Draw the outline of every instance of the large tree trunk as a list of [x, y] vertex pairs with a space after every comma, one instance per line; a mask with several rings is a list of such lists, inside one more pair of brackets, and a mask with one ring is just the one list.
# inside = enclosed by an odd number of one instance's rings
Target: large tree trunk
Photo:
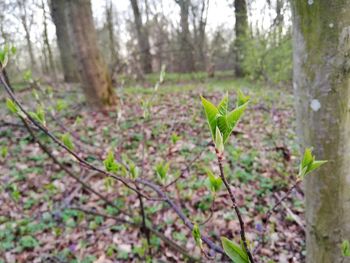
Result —
[[90, 104], [95, 107], [102, 108], [115, 104], [115, 96], [107, 66], [100, 53], [97, 46], [96, 32], [94, 27], [90, 0], [68, 0], [69, 6], [69, 20], [72, 31], [72, 35], [74, 42], [74, 47], [77, 57], [80, 77], [82, 81], [83, 89]]
[[180, 71], [183, 72], [191, 72], [195, 71], [195, 64], [193, 50], [193, 46], [191, 42], [191, 39], [189, 27], [189, 12], [190, 0], [175, 0], [176, 2], [180, 7], [180, 15], [181, 19], [180, 20], [181, 30], [180, 34], [181, 54], [180, 52], [181, 58], [181, 62]]
[[150, 48], [148, 32], [147, 28], [143, 26], [141, 14], [139, 8], [137, 0], [130, 0], [134, 15], [135, 25], [137, 36], [141, 61], [143, 72], [144, 73], [151, 73], [152, 71], [152, 57], [150, 52]]
[[307, 262], [311, 263], [350, 262], [350, 259], [342, 258], [340, 246], [343, 239], [350, 239], [350, 113], [349, 109], [350, 97], [350, 65], [349, 61], [350, 47], [350, 0], [319, 0], [315, 1], [295, 0], [293, 4], [293, 15], [294, 31], [293, 35], [294, 51], [294, 85], [299, 133], [302, 147], [313, 146], [318, 159], [326, 159], [330, 161], [315, 174], [307, 177], [305, 185], [307, 233]]
[[65, 0], [50, 0], [51, 15], [54, 23], [56, 27], [56, 33], [58, 45], [60, 52], [61, 63], [64, 76], [64, 80], [67, 82], [79, 82], [79, 76], [76, 63], [74, 56], [72, 40], [68, 31], [71, 30], [68, 25], [68, 6]]
[[247, 7], [246, 0], [235, 0], [234, 2], [235, 14], [235, 40], [234, 45], [235, 51], [234, 49], [235, 55], [235, 67], [234, 69], [236, 77], [243, 77], [244, 75], [243, 65], [243, 61], [245, 54], [245, 41], [247, 40], [249, 27], [248, 26], [248, 22]]

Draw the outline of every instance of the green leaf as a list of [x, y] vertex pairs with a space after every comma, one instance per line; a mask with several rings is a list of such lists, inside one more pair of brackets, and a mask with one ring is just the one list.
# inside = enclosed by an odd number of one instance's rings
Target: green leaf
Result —
[[300, 165], [299, 171], [299, 175], [300, 177], [304, 177], [308, 174], [317, 169], [324, 164], [328, 162], [325, 160], [315, 160], [315, 156], [312, 155], [312, 151], [310, 148], [306, 148], [304, 154], [303, 158]]
[[307, 166], [313, 161], [312, 150], [310, 148], [306, 148], [304, 154], [302, 162], [302, 167], [306, 167]]
[[173, 133], [171, 136], [171, 140], [173, 144], [176, 144], [177, 141], [181, 139], [181, 136], [177, 135], [179, 134]]
[[225, 252], [228, 257], [235, 263], [249, 263], [249, 259], [247, 254], [245, 250], [244, 250], [237, 244], [235, 242], [228, 239], [224, 237], [221, 237], [222, 244]]
[[40, 106], [38, 107], [36, 112], [29, 112], [30, 116], [38, 122], [44, 126], [46, 126], [45, 115], [44, 109]]
[[226, 115], [228, 110], [228, 93], [226, 93], [226, 94], [217, 107], [218, 110], [221, 115]]
[[58, 101], [57, 99], [56, 106], [56, 110], [59, 112], [67, 108], [67, 103], [63, 100], [59, 99]]
[[4, 145], [1, 149], [1, 156], [4, 160], [7, 156], [8, 154], [8, 148], [5, 146]]
[[24, 80], [30, 82], [28, 81], [32, 81], [32, 71], [30, 70], [28, 70], [24, 72], [23, 77]]
[[18, 108], [17, 106], [11, 99], [7, 98], [6, 103], [6, 105], [9, 111], [15, 114], [18, 113]]
[[7, 44], [5, 45], [3, 50], [0, 50], [0, 61], [3, 69], [4, 68], [5, 68], [8, 62], [9, 48], [9, 47]]
[[66, 133], [62, 135], [61, 139], [63, 143], [68, 149], [72, 151], [74, 148], [74, 146], [72, 142], [69, 134], [67, 133]]
[[223, 153], [224, 151], [224, 144], [222, 135], [218, 127], [216, 127], [215, 142], [215, 146], [216, 148], [219, 153]]
[[169, 163], [164, 164], [164, 162], [157, 164], [155, 168], [156, 173], [161, 180], [165, 180], [167, 175], [167, 173], [169, 169]]
[[114, 173], [118, 172], [120, 168], [120, 165], [116, 162], [114, 157], [114, 153], [110, 150], [107, 155], [106, 159], [103, 161], [106, 171]]
[[349, 240], [344, 240], [342, 243], [341, 247], [342, 253], [343, 256], [346, 257], [350, 257], [350, 244]]
[[201, 95], [202, 104], [204, 108], [206, 117], [210, 128], [213, 140], [215, 140], [215, 135], [217, 123], [217, 116], [219, 112], [215, 105], [210, 102], [203, 97]]
[[200, 230], [198, 225], [196, 224], [194, 224], [192, 232], [192, 235], [194, 239], [197, 246], [202, 247], [202, 243]]
[[36, 114], [39, 121], [39, 122], [45, 126], [46, 126], [45, 114], [44, 110], [42, 106], [39, 106], [37, 109]]
[[139, 174], [139, 170], [137, 166], [136, 166], [134, 162], [130, 162], [129, 164], [129, 168], [132, 179], [134, 179], [138, 178]]
[[219, 191], [222, 185], [222, 179], [220, 177], [216, 177], [212, 172], [211, 170], [207, 169], [206, 170], [208, 176], [210, 189], [214, 193]]
[[251, 96], [245, 96], [241, 90], [238, 90], [237, 94], [237, 98], [236, 107], [239, 107], [243, 105], [249, 101], [250, 97]]
[[40, 245], [39, 244], [37, 240], [34, 237], [28, 235], [21, 237], [21, 239], [19, 241], [20, 245], [24, 248], [27, 249], [31, 249], [36, 247]]
[[248, 104], [248, 102], [239, 107], [231, 111], [231, 112], [224, 116], [219, 116], [217, 119], [217, 125], [223, 136], [223, 143], [225, 144], [227, 140], [231, 134], [234, 128], [243, 114]]
[[313, 161], [310, 166], [309, 169], [308, 173], [309, 172], [313, 172], [312, 171], [317, 169], [324, 164], [328, 162], [327, 160], [323, 160], [319, 161]]

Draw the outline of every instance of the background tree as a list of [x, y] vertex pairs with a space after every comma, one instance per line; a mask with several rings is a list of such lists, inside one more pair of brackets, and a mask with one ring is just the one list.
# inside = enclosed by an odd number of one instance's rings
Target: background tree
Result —
[[207, 57], [206, 53], [207, 39], [206, 30], [207, 20], [209, 5], [209, 0], [201, 0], [196, 3], [192, 3], [191, 7], [193, 19], [194, 35], [196, 45], [195, 48], [196, 46], [197, 59], [196, 57], [198, 67], [197, 68], [197, 69], [204, 70], [206, 69]]
[[46, 6], [44, 0], [41, 0], [40, 6], [42, 10], [43, 14], [43, 32], [44, 50], [45, 55], [47, 51], [47, 53], [48, 63], [50, 67], [50, 71], [52, 72], [54, 77], [56, 76], [55, 70], [55, 66], [54, 61], [53, 54], [51, 46], [49, 39], [48, 32], [48, 28], [47, 15]]
[[195, 62], [193, 52], [193, 47], [191, 39], [191, 36], [189, 28], [189, 12], [190, 4], [191, 4], [190, 0], [175, 0], [175, 2], [179, 5], [180, 9], [180, 65], [180, 71], [183, 72], [191, 72], [195, 71]]
[[105, 11], [106, 15], [106, 26], [108, 33], [109, 45], [109, 49], [111, 57], [111, 62], [112, 70], [119, 62], [119, 56], [117, 48], [119, 47], [118, 43], [117, 43], [115, 35], [114, 16], [113, 4], [112, 1], [108, 1], [110, 2], [106, 2], [106, 7]]
[[147, 28], [143, 25], [142, 19], [142, 15], [141, 15], [137, 0], [130, 0], [134, 16], [134, 21], [136, 32], [139, 49], [143, 73], [151, 73], [152, 71], [152, 57], [150, 52], [150, 48], [148, 32]]
[[248, 22], [247, 5], [246, 0], [235, 0], [234, 2], [235, 14], [235, 38], [234, 45], [235, 61], [235, 65], [234, 70], [236, 77], [242, 77], [244, 76], [244, 72], [242, 64], [245, 54], [245, 44], [244, 44], [248, 36], [249, 29], [248, 26]]
[[56, 29], [56, 33], [57, 41], [59, 49], [62, 68], [64, 76], [64, 80], [67, 82], [78, 82], [79, 78], [76, 62], [74, 58], [73, 45], [71, 36], [69, 33], [70, 29], [68, 23], [68, 5], [66, 0], [50, 0], [50, 6], [52, 19], [55, 25]]
[[349, 62], [350, 42], [350, 0], [314, 1], [295, 0], [293, 4], [294, 20], [294, 33], [293, 37], [294, 51], [294, 75], [293, 79], [295, 92], [298, 124], [298, 130], [303, 147], [314, 145], [316, 155], [322, 159], [328, 159], [329, 163], [322, 168], [316, 175], [307, 178], [305, 192], [306, 198], [307, 246], [307, 262], [327, 263], [332, 262], [349, 262], [342, 258], [340, 247], [342, 240], [350, 237], [350, 172], [349, 168], [350, 158], [350, 113], [348, 108], [350, 96], [350, 66]]
[[116, 102], [115, 96], [107, 66], [100, 53], [97, 46], [96, 32], [94, 27], [90, 0], [67, 0], [69, 7], [69, 25], [72, 29], [72, 35], [74, 42], [74, 49], [76, 53], [78, 64], [80, 77], [82, 81], [84, 91], [88, 100], [91, 105], [100, 108], [112, 105]]
[[28, 6], [27, 8], [28, 1], [26, 0], [17, 0], [17, 4], [19, 9], [19, 17], [21, 21], [21, 23], [25, 32], [25, 36], [27, 47], [28, 52], [32, 68], [35, 69], [37, 64], [36, 61], [32, 44], [31, 33], [31, 28], [33, 24], [33, 18], [34, 14], [32, 13], [28, 13]]

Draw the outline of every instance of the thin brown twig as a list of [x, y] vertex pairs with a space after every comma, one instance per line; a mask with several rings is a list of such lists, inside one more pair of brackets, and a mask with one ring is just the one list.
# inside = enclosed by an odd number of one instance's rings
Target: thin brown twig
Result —
[[267, 225], [271, 216], [273, 212], [275, 212], [278, 207], [282, 204], [285, 199], [289, 197], [289, 196], [292, 192], [302, 181], [302, 179], [298, 177], [296, 181], [285, 194], [282, 198], [280, 198], [272, 208], [268, 210], [262, 218], [262, 222], [263, 224], [260, 236], [260, 241], [258, 245], [254, 248], [254, 252], [257, 253], [265, 244], [265, 234], [267, 229]]
[[[157, 236], [161, 239], [173, 249], [180, 253], [187, 258], [191, 260], [191, 262], [200, 262], [201, 260], [197, 258], [196, 258], [189, 254], [186, 249], [180, 246], [170, 239], [168, 238], [163, 234], [156, 230], [155, 229], [154, 227], [150, 227], [146, 226], [148, 230], [148, 231]], [[87, 214], [93, 214], [91, 215], [101, 216], [105, 218], [108, 218], [113, 219], [117, 222], [130, 225], [136, 227], [140, 227], [140, 225], [134, 222], [111, 215], [108, 215], [100, 212], [94, 211], [79, 207], [69, 207], [69, 209], [81, 211]]]
[[140, 192], [131, 185], [132, 181], [128, 179], [112, 174], [101, 169], [89, 163], [80, 157], [79, 155], [69, 148], [63, 143], [45, 127], [39, 123], [26, 111], [22, 105], [17, 99], [7, 82], [5, 81], [2, 70], [0, 70], [0, 79], [7, 92], [11, 98], [25, 116], [31, 123], [42, 131], [58, 145], [73, 156], [79, 163], [89, 169], [94, 171], [99, 172], [104, 175], [111, 177], [120, 182], [124, 184], [126, 187], [135, 192], [138, 193], [147, 199], [152, 199], [151, 197], [147, 196]]
[[[112, 177], [121, 182], [130, 189], [144, 197], [149, 200], [158, 201], [163, 201], [167, 202], [170, 206], [182, 220], [187, 227], [192, 230], [194, 226], [177, 205], [156, 185], [149, 181], [144, 179], [139, 178], [134, 181], [119, 177], [109, 173], [88, 163], [84, 160], [80, 158], [77, 154], [66, 146], [50, 132], [47, 128], [43, 126], [31, 117], [29, 113], [25, 110], [21, 104], [17, 99], [11, 89], [7, 83], [4, 79], [2, 70], [0, 70], [0, 79], [6, 91], [14, 102], [19, 108], [28, 120], [48, 136], [59, 146], [64, 149], [77, 159], [79, 163], [91, 170], [99, 172], [102, 174]], [[147, 197], [129, 184], [130, 183], [138, 183], [147, 186], [157, 193], [161, 197], [160, 199]], [[201, 238], [211, 249], [221, 254], [225, 254], [222, 248], [214, 243], [207, 237], [203, 235]], [[45, 145], [41, 144], [46, 149], [50, 152]], [[24, 118], [20, 116], [25, 122], [27, 121]], [[57, 161], [59, 164], [59, 161], [51, 154]], [[66, 167], [62, 165], [62, 167]]]
[[222, 163], [223, 159], [223, 155], [217, 152], [217, 155], [220, 172], [220, 176], [229, 194], [231, 200], [233, 204], [233, 207], [238, 218], [240, 226], [240, 236], [249, 259], [251, 263], [255, 262], [251, 252], [248, 246], [245, 231], [245, 227], [243, 219], [237, 204], [233, 193], [228, 183], [224, 174], [223, 165]]

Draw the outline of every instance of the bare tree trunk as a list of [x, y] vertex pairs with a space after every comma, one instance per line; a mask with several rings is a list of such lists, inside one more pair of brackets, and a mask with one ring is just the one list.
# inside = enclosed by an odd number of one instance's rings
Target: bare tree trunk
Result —
[[139, 8], [137, 0], [130, 0], [134, 15], [135, 25], [137, 36], [140, 54], [143, 73], [151, 73], [152, 71], [152, 57], [150, 52], [150, 48], [148, 32], [147, 28], [143, 25], [142, 20], [141, 14]]
[[350, 65], [349, 61], [350, 45], [350, 0], [336, 0], [330, 1], [322, 0], [316, 1], [294, 0], [293, 5], [293, 15], [294, 31], [293, 35], [294, 51], [294, 86], [296, 101], [298, 128], [302, 147], [313, 146], [318, 159], [325, 159], [330, 161], [315, 174], [306, 178], [305, 193], [306, 197], [307, 245], [307, 262], [311, 263], [350, 262], [349, 258], [345, 259], [341, 255], [341, 246], [342, 240], [350, 238], [350, 123]]
[[244, 76], [244, 72], [243, 67], [242, 65], [245, 53], [245, 42], [248, 36], [248, 31], [249, 29], [248, 24], [247, 5], [246, 0], [236, 0], [234, 1], [235, 13], [235, 40], [234, 44], [235, 50], [235, 67], [234, 69], [236, 77], [242, 77]]
[[205, 70], [207, 69], [206, 46], [207, 41], [206, 36], [206, 31], [207, 17], [209, 5], [209, 0], [202, 0], [197, 4], [199, 5], [192, 5], [193, 26], [196, 46], [196, 49], [198, 58], [196, 58], [197, 62], [197, 69], [201, 70]]
[[90, 0], [66, 0], [69, 4], [69, 20], [72, 30], [72, 34], [74, 42], [74, 46], [77, 56], [80, 77], [83, 85], [83, 89], [90, 104], [96, 107], [101, 108], [115, 104], [116, 99], [109, 74], [107, 66], [100, 53], [97, 46], [96, 32], [94, 27]]
[[47, 23], [47, 19], [45, 5], [44, 0], [41, 0], [41, 7], [43, 11], [43, 21], [44, 29], [43, 33], [44, 45], [45, 43], [44, 48], [46, 46], [48, 58], [49, 63], [51, 72], [52, 72], [55, 79], [56, 79], [56, 75], [55, 68], [52, 51], [49, 40], [48, 35]]
[[79, 82], [79, 76], [76, 61], [74, 58], [74, 54], [72, 40], [69, 33], [70, 29], [68, 23], [68, 6], [66, 0], [51, 0], [50, 3], [51, 15], [54, 23], [56, 27], [56, 31], [57, 41], [60, 52], [61, 63], [64, 76], [64, 80], [67, 82]]
[[180, 14], [181, 18], [180, 19], [181, 31], [180, 35], [181, 51], [181, 65], [180, 70], [183, 72], [191, 72], [195, 71], [195, 64], [193, 52], [193, 46], [191, 42], [191, 39], [189, 27], [189, 14], [190, 0], [175, 0], [176, 2], [180, 7]]
[[27, 22], [28, 17], [26, 4], [26, 0], [17, 0], [17, 3], [19, 7], [20, 12], [20, 16], [21, 22], [25, 32], [25, 36], [27, 44], [28, 51], [31, 64], [31, 65], [35, 70], [37, 65], [34, 54], [32, 44], [30, 33], [30, 25], [28, 25], [28, 20]]
[[113, 11], [113, 7], [112, 2], [109, 2], [109, 5], [106, 5], [106, 20], [108, 33], [109, 39], [109, 46], [112, 58], [112, 63], [110, 63], [114, 66], [115, 63], [118, 63], [119, 58], [117, 50], [117, 44], [115, 40], [114, 23]]

